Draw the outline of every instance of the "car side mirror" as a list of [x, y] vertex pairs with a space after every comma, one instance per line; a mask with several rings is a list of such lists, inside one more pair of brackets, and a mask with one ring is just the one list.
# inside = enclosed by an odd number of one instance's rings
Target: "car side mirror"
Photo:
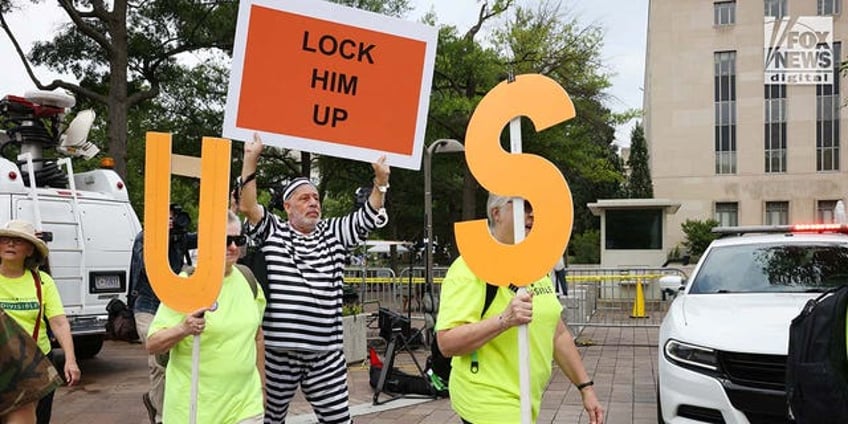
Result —
[[662, 300], [666, 300], [667, 295], [673, 298], [679, 292], [683, 291], [684, 287], [684, 281], [682, 276], [676, 275], [667, 275], [659, 278], [659, 284], [662, 295]]

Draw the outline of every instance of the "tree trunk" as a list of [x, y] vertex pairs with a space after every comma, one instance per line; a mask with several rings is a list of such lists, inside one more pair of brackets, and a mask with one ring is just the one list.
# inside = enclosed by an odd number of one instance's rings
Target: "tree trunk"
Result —
[[108, 131], [109, 139], [109, 154], [115, 160], [115, 171], [125, 182], [127, 178], [127, 155], [128, 111], [129, 106], [127, 102], [128, 49], [127, 42], [127, 21], [126, 17], [127, 7], [125, 1], [116, 1], [110, 22], [110, 33], [112, 44], [110, 55], [111, 70], [109, 88], [110, 92], [108, 105], [109, 127]]

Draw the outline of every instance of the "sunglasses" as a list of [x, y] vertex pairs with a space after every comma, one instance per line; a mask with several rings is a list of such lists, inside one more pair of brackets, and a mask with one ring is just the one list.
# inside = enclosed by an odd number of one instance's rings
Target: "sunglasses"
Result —
[[226, 238], [226, 246], [228, 247], [232, 244], [234, 243], [238, 247], [244, 246], [247, 242], [247, 237], [244, 235], [227, 235]]
[[28, 243], [28, 241], [22, 238], [5, 236], [0, 236], [0, 244], [21, 245], [27, 243]]

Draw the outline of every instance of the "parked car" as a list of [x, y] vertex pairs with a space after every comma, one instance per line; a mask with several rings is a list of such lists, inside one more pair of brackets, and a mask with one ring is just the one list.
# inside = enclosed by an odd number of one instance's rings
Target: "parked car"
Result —
[[801, 226], [738, 227], [714, 229], [722, 235], [707, 248], [690, 277], [685, 283], [678, 277], [680, 293], [672, 303], [661, 325], [659, 339], [657, 399], [659, 423], [788, 423], [785, 390], [785, 365], [788, 348], [788, 326], [808, 300], [831, 287], [848, 283], [848, 225]]

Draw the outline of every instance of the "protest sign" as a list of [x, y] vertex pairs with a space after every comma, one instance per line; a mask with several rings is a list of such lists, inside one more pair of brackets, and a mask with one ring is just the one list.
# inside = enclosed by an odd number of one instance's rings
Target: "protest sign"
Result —
[[223, 136], [239, 140], [249, 140], [256, 131], [268, 145], [370, 162], [385, 154], [389, 165], [419, 170], [422, 153], [438, 30], [432, 27], [321, 1], [307, 0], [276, 1], [268, 0], [241, 1], [239, 13], [225, 116]]

